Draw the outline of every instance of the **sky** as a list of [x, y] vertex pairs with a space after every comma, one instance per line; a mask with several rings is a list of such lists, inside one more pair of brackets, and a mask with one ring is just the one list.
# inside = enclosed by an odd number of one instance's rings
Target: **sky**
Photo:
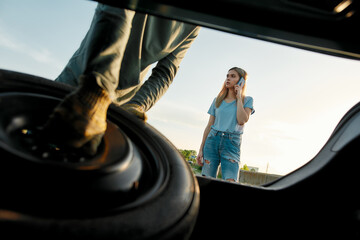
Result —
[[[201, 143], [203, 132], [209, 118], [207, 112], [213, 100], [220, 90], [229, 69], [235, 66], [245, 69], [248, 73], [247, 88], [247, 95], [253, 97], [256, 111], [246, 123], [241, 148], [241, 165], [259, 167], [258, 171], [284, 175], [300, 167], [312, 159], [321, 149], [344, 114], [360, 100], [360, 62], [307, 51], [209, 29], [202, 28], [199, 35], [187, 53], [170, 88], [157, 104], [148, 113], [148, 123], [157, 129], [179, 149], [190, 149], [198, 151]], [[58, 76], [70, 58], [79, 46], [89, 27], [96, 6], [95, 2], [80, 0], [63, 0], [59, 1], [37, 0], [0, 0], [0, 68], [41, 76], [52, 80]]]

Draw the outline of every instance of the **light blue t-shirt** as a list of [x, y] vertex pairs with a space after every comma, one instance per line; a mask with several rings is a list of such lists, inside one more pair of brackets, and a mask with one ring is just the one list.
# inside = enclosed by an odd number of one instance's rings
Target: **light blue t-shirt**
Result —
[[[236, 100], [232, 101], [233, 102], [227, 103], [224, 99], [218, 109], [215, 105], [216, 103], [216, 98], [215, 98], [212, 103], [209, 110], [208, 109], [208, 114], [215, 116], [215, 122], [212, 128], [218, 131], [220, 131], [232, 133], [238, 133], [242, 134], [243, 133], [244, 125], [242, 125], [242, 126], [238, 124], [236, 119], [237, 105]], [[251, 113], [252, 115], [255, 111], [255, 110], [253, 106], [253, 98], [249, 96], [246, 96], [244, 100], [244, 108], [249, 108], [251, 109]]]

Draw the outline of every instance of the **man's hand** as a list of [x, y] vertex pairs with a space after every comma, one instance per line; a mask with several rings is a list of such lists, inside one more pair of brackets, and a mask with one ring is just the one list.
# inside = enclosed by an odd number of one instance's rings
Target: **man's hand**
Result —
[[68, 95], [55, 109], [44, 127], [42, 136], [44, 141], [48, 141], [68, 147], [77, 149], [81, 148], [85, 154], [91, 155], [95, 155], [100, 144], [103, 136], [107, 127], [106, 118], [108, 108], [111, 103], [109, 95], [105, 90], [101, 88], [95, 83], [88, 84], [85, 79], [82, 79], [80, 86], [76, 91]]
[[147, 115], [142, 107], [136, 104], [131, 103], [127, 103], [121, 106], [121, 107], [125, 110], [134, 115], [138, 118], [144, 121], [145, 123], [147, 120]]

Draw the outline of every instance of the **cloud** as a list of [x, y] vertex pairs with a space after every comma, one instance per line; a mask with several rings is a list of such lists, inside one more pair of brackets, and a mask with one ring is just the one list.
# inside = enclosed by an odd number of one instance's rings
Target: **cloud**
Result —
[[204, 129], [206, 125], [207, 118], [207, 114], [191, 107], [180, 104], [182, 103], [171, 101], [164, 101], [156, 104], [148, 113], [150, 122], [153, 121], [161, 122], [161, 123], [175, 126], [180, 127], [178, 126], [189, 128], [199, 128]]
[[0, 46], [6, 48], [7, 48], [14, 51], [18, 51], [24, 47], [22, 46], [9, 36], [0, 28]]
[[177, 101], [168, 101], [163, 99], [155, 105], [148, 113], [149, 118], [148, 123], [154, 127], [158, 130], [170, 140], [177, 148], [186, 149], [198, 149], [201, 142], [203, 132], [207, 123], [208, 116], [206, 112], [201, 111], [192, 107], [181, 104], [181, 100]]
[[10, 50], [14, 52], [19, 53], [25, 55], [29, 57], [35, 61], [42, 64], [46, 64], [53, 67], [60, 69], [63, 64], [54, 57], [51, 51], [45, 48], [34, 46], [30, 46], [20, 41], [15, 37], [4, 30], [0, 24], [0, 47], [3, 48]]

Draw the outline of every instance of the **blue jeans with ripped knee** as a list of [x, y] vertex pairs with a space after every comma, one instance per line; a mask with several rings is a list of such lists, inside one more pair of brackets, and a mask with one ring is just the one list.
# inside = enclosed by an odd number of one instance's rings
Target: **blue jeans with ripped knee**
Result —
[[202, 170], [202, 175], [204, 176], [216, 178], [218, 170], [219, 165], [221, 165], [222, 178], [225, 180], [233, 180], [238, 181], [239, 174], [240, 160], [240, 149], [242, 134], [222, 132], [214, 129], [211, 129], [210, 133], [209, 133], [204, 146], [204, 154], [203, 158], [204, 160], [204, 164]]

